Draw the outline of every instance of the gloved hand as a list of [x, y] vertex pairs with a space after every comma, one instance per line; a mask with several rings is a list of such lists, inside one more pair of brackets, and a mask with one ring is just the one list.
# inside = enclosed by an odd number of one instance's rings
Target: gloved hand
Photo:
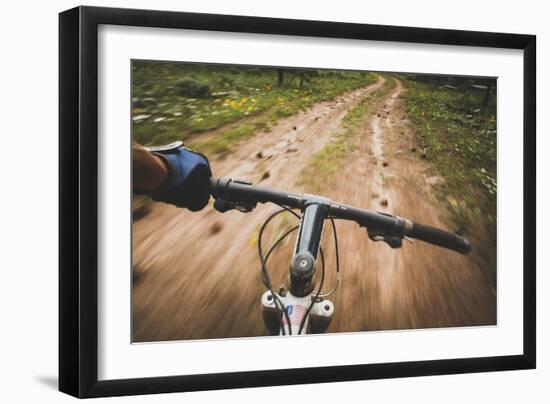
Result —
[[151, 148], [153, 153], [164, 160], [168, 169], [168, 179], [161, 189], [151, 195], [154, 200], [168, 203], [194, 211], [202, 210], [208, 203], [210, 196], [210, 191], [209, 180], [212, 175], [208, 160], [205, 156], [184, 147], [178, 147], [165, 150], [161, 147], [157, 148]]

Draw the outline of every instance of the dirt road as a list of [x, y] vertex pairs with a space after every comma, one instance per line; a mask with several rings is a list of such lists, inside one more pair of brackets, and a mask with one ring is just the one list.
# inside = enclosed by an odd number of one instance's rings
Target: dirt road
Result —
[[[221, 215], [210, 206], [199, 213], [192, 213], [163, 204], [155, 204], [148, 215], [134, 223], [134, 308], [133, 317], [134, 341], [144, 341], [213, 338], [265, 335], [259, 300], [263, 292], [257, 255], [257, 232], [260, 224], [275, 209], [263, 204], [251, 213], [228, 212]], [[402, 249], [392, 250], [387, 245], [370, 241], [365, 230], [351, 223], [337, 222], [340, 247], [342, 283], [334, 298], [336, 313], [328, 332], [492, 324], [496, 323], [496, 293], [488, 284], [473, 259], [419, 242], [405, 244]], [[374, 98], [361, 128], [352, 140], [357, 147], [346, 159], [345, 165], [334, 184], [327, 184], [323, 193], [330, 198], [347, 204], [398, 214], [423, 223], [452, 229], [451, 218], [434, 195], [431, 185], [441, 181], [416, 151], [413, 133], [404, 108], [404, 87], [397, 79], [395, 87], [380, 97]], [[267, 186], [299, 192], [305, 190], [297, 179], [309, 157], [333, 139], [350, 109], [366, 97], [383, 88], [385, 79], [381, 76], [377, 82], [369, 86], [346, 94], [333, 101], [317, 104], [305, 112], [281, 121], [268, 133], [259, 134], [244, 141], [225, 159], [211, 162], [215, 175], [246, 179]], [[288, 240], [270, 261], [269, 266], [276, 286], [285, 281], [294, 240]], [[328, 283], [332, 284], [335, 259], [328, 230], [324, 242], [327, 257]], [[292, 221], [289, 217], [276, 223], [273, 237]]]

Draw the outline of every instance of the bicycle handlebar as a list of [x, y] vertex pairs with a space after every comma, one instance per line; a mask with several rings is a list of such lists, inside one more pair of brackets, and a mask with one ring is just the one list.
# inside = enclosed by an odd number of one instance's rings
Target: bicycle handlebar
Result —
[[429, 226], [413, 222], [413, 226], [409, 236], [412, 238], [418, 239], [432, 244], [457, 251], [464, 254], [469, 252], [471, 250], [471, 246], [468, 240], [462, 236]]
[[248, 182], [226, 178], [213, 178], [210, 181], [211, 194], [217, 200], [222, 200], [233, 205], [229, 208], [234, 208], [245, 211], [249, 211], [258, 203], [265, 203], [269, 202], [297, 209], [301, 209], [310, 203], [316, 203], [328, 206], [328, 215], [335, 218], [350, 220], [357, 222], [361, 227], [366, 227], [370, 238], [382, 237], [382, 239], [410, 237], [462, 253], [469, 253], [471, 246], [467, 239], [457, 234], [414, 222], [400, 217], [350, 206], [333, 202], [326, 198], [307, 194], [295, 194], [267, 188], [255, 186]]
[[238, 202], [263, 203], [270, 202], [294, 208], [301, 208], [302, 200], [302, 195], [283, 192], [262, 187], [254, 186], [248, 182], [226, 178], [218, 178], [212, 177], [210, 180], [211, 195], [216, 199], [220, 198], [229, 202]]

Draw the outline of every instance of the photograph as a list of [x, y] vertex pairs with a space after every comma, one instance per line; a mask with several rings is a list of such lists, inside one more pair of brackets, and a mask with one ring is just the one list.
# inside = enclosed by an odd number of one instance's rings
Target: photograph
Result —
[[489, 77], [271, 66], [232, 65], [136, 59], [131, 61], [131, 82], [132, 226], [132, 264], [131, 341], [135, 343], [232, 338], [254, 338], [317, 334], [351, 333], [497, 325], [497, 78]]
[[[407, 7], [366, 15], [350, 3], [346, 11], [307, 7], [257, 15], [254, 8], [158, 9], [75, 6], [59, 13], [58, 53], [58, 81], [45, 81], [57, 90], [58, 114], [47, 114], [58, 131], [58, 249], [48, 249], [58, 260], [56, 314], [57, 350], [38, 350], [56, 355], [59, 391], [78, 398], [109, 397], [190, 392], [210, 395], [286, 389], [301, 398], [322, 390], [320, 397], [342, 397], [339, 385], [371, 386], [373, 397], [388, 397], [388, 386], [409, 385], [425, 403], [446, 395], [462, 377], [488, 401], [498, 391], [503, 398], [524, 390], [534, 391], [543, 377], [537, 351], [537, 302], [543, 294], [537, 288], [537, 205], [537, 141], [537, 25], [525, 23], [512, 8], [494, 20], [494, 6], [472, 14], [468, 7], [440, 13], [415, 21]], [[510, 378], [524, 378], [528, 389], [502, 389]], [[397, 398], [412, 397], [410, 389], [390, 388]], [[460, 26], [460, 17], [473, 24]]]

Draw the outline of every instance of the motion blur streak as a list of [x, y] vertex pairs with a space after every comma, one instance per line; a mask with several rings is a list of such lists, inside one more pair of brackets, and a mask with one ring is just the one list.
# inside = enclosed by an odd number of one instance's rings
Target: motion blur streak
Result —
[[[152, 205], [148, 214], [134, 222], [133, 233], [134, 262], [133, 341], [150, 341], [236, 337], [266, 335], [260, 308], [260, 297], [263, 292], [257, 255], [257, 234], [260, 224], [277, 207], [260, 204], [252, 213], [229, 212], [222, 214], [214, 210], [211, 204], [201, 212], [195, 213], [158, 203]], [[257, 184], [295, 192], [307, 191], [322, 194], [336, 201], [369, 209], [388, 212], [430, 225], [453, 230], [451, 214], [436, 196], [432, 186], [442, 180], [415, 149], [414, 133], [404, 107], [406, 91], [400, 79], [380, 97], [373, 98], [355, 136], [347, 141], [354, 144], [342, 165], [327, 184], [317, 184], [314, 190], [299, 177], [310, 157], [327, 145], [342, 128], [346, 114], [368, 96], [383, 88], [388, 77], [379, 76], [377, 83], [343, 94], [333, 101], [318, 103], [296, 115], [280, 120], [269, 133], [260, 133], [241, 142], [236, 150], [224, 158], [211, 160], [214, 175], [247, 179]], [[339, 221], [337, 225], [340, 248], [342, 281], [334, 299], [336, 311], [328, 332], [341, 332], [496, 324], [496, 292], [494, 282], [487, 274], [496, 268], [483, 268], [474, 242], [472, 254], [465, 256], [417, 241], [413, 243], [406, 241], [401, 249], [392, 250], [386, 244], [369, 241], [365, 230], [355, 224]], [[275, 285], [281, 285], [286, 279], [294, 242], [290, 237], [270, 259], [268, 267]], [[325, 231], [323, 243], [327, 260], [326, 291], [333, 287], [335, 259], [330, 231]], [[271, 241], [296, 223], [291, 216], [275, 222], [271, 230]]]

